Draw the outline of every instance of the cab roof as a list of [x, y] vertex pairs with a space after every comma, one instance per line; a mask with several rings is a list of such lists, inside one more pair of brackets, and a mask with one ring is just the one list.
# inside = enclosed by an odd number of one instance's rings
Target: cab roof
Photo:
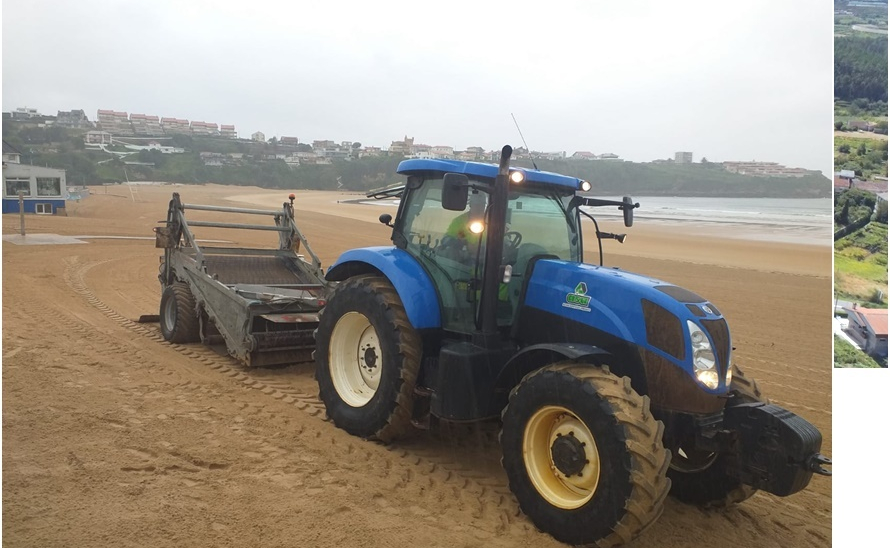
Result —
[[[397, 170], [398, 174], [415, 175], [455, 173], [460, 173], [480, 179], [493, 181], [498, 173], [498, 166], [493, 164], [442, 159], [410, 159], [400, 162]], [[519, 171], [524, 174], [528, 182], [540, 185], [554, 185], [565, 189], [578, 190], [582, 179], [555, 173], [511, 166], [510, 171]]]

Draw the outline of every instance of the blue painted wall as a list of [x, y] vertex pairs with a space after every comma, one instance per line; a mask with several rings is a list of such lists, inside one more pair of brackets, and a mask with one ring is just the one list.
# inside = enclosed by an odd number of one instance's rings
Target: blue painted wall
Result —
[[[24, 209], [26, 213], [36, 213], [36, 208], [35, 207], [37, 203], [47, 203], [52, 204], [52, 210], [54, 215], [58, 207], [64, 208], [66, 207], [64, 199], [36, 198], [24, 198]], [[13, 199], [3, 199], [2, 209], [2, 213], [19, 213], [19, 201], [17, 197]]]

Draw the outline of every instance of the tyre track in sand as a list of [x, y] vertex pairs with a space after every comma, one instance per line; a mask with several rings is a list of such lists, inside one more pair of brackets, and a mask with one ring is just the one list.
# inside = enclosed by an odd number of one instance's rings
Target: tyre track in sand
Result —
[[[467, 455], [483, 456], [499, 449], [496, 441], [497, 431], [495, 425], [467, 425], [447, 428], [423, 439], [419, 436], [388, 446], [371, 442], [360, 459], [367, 461], [375, 457], [387, 459], [382, 465], [382, 475], [386, 477], [393, 473], [401, 475], [397, 488], [418, 488], [420, 496], [427, 492], [451, 493], [452, 505], [471, 509], [474, 518], [483, 518], [495, 525], [488, 533], [501, 534], [512, 524], [525, 528], [532, 526], [521, 514], [518, 505], [506, 485], [506, 478], [500, 471], [499, 461], [495, 460], [487, 467], [467, 461]], [[229, 356], [222, 356], [212, 349], [199, 344], [191, 345], [173, 344], [164, 340], [158, 328], [134, 322], [105, 304], [86, 283], [86, 275], [92, 268], [115, 259], [81, 264], [76, 259], [66, 260], [64, 277], [66, 284], [96, 309], [119, 326], [171, 349], [246, 387], [294, 407], [322, 423], [328, 422], [323, 403], [314, 395], [308, 393], [292, 379], [286, 379], [274, 370], [249, 368]], [[102, 337], [106, 352], [115, 352], [116, 344], [106, 337]], [[77, 330], [83, 335], [98, 336], [95, 331], [81, 325]], [[169, 374], [172, 367], [154, 362], [148, 368], [159, 368]], [[357, 439], [346, 447], [348, 455], [357, 452]], [[321, 437], [322, 430], [313, 429], [299, 434]], [[436, 504], [447, 503], [449, 498], [438, 495]], [[499, 473], [492, 473], [495, 464]]]
[[[473, 520], [471, 527], [482, 537], [513, 537], [534, 531], [534, 527], [521, 512], [507, 485], [506, 477], [499, 465], [498, 425], [491, 423], [466, 425], [443, 424], [442, 427], [389, 446], [357, 440], [347, 444], [346, 453], [371, 463], [382, 479], [394, 478], [396, 489], [405, 490], [433, 507], [469, 513]], [[708, 526], [700, 530], [702, 542], [722, 542], [727, 545], [739, 545], [739, 536], [722, 530], [728, 526], [745, 528], [744, 546], [757, 539], [760, 546], [780, 546], [798, 542], [822, 544], [830, 537], [830, 497], [805, 491], [806, 507], [769, 495], [757, 494], [758, 507], [741, 506], [735, 509], [709, 513], [671, 501], [667, 503], [664, 515], [636, 544], [640, 546], [656, 546], [659, 535], [684, 535], [698, 521], [706, 520]], [[224, 356], [205, 346], [172, 344], [164, 340], [157, 327], [133, 322], [105, 304], [86, 283], [87, 273], [94, 267], [119, 259], [81, 263], [76, 258], [66, 260], [64, 278], [67, 285], [90, 305], [122, 328], [169, 348], [246, 388], [253, 389], [276, 401], [292, 406], [318, 421], [319, 427], [301, 426], [296, 429], [295, 435], [322, 438], [332, 426], [327, 419], [324, 406], [315, 394], [308, 394], [306, 384], [314, 385], [314, 380], [288, 379], [282, 371], [249, 368], [232, 358]], [[166, 364], [153, 363], [168, 374], [177, 368]], [[466, 525], [455, 522], [452, 526], [465, 531]], [[421, 516], [425, 511], [421, 509], [414, 513]]]

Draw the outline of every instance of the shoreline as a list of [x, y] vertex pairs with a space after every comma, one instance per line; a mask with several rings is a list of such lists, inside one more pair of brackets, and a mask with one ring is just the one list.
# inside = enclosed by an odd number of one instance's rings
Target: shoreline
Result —
[[[628, 233], [626, 245], [611, 241], [604, 242], [604, 264], [610, 264], [609, 257], [656, 259], [808, 276], [831, 277], [833, 249], [830, 234], [826, 231], [825, 241], [815, 238], [783, 237], [777, 226], [770, 225], [772, 234], [751, 235], [728, 223], [712, 222], [654, 221], [638, 222], [626, 229], [617, 217], [600, 220], [601, 230]], [[378, 216], [383, 213], [395, 214], [393, 200], [381, 200], [378, 205], [358, 193], [330, 191], [303, 191], [296, 194], [294, 205], [296, 211], [311, 212], [379, 225]], [[227, 202], [269, 207], [279, 204], [281, 195], [274, 190], [221, 196]], [[585, 260], [590, 263], [600, 262], [592, 223], [584, 223]]]

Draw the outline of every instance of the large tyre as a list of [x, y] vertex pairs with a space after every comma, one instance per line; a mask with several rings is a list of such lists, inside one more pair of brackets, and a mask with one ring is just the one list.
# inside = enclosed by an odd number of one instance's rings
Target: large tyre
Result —
[[316, 375], [322, 400], [334, 424], [354, 435], [389, 442], [410, 433], [414, 428], [411, 423], [415, 385], [422, 353], [421, 339], [408, 320], [404, 307], [394, 288], [385, 278], [368, 276], [352, 278], [340, 284], [322, 311], [316, 335]]
[[172, 343], [192, 343], [200, 340], [199, 322], [196, 310], [196, 301], [188, 285], [180, 280], [164, 288], [160, 305], [160, 328], [164, 339]]
[[539, 529], [568, 544], [596, 544], [600, 546], [614, 546], [631, 541], [661, 515], [670, 484], [666, 474], [671, 454], [662, 445], [664, 426], [651, 415], [648, 397], [641, 396], [632, 389], [629, 379], [616, 377], [607, 368], [564, 362], [545, 367], [528, 375], [511, 393], [509, 403], [502, 414], [503, 426], [501, 434], [502, 460], [511, 488], [522, 510]]
[[[687, 451], [682, 448], [676, 448], [668, 474], [672, 481], [671, 496], [684, 503], [709, 508], [721, 508], [747, 500], [758, 491], [754, 488], [744, 484], [737, 478], [727, 472], [732, 465], [731, 458], [725, 454], [691, 450]], [[768, 399], [763, 396], [756, 382], [746, 377], [738, 367], [733, 366], [733, 377], [730, 388], [735, 394], [728, 405], [737, 405], [756, 402], [768, 403]]]

